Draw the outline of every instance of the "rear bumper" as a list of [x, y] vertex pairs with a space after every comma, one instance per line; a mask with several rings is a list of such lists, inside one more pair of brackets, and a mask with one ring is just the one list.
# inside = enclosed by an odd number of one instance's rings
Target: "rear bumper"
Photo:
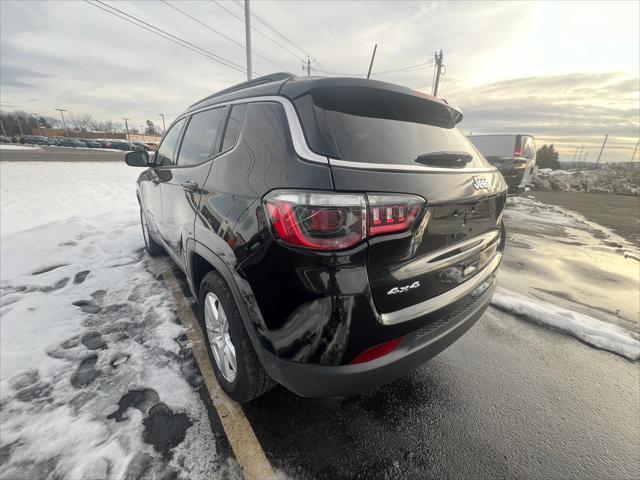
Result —
[[401, 344], [392, 352], [375, 360], [356, 365], [324, 366], [283, 360], [265, 351], [259, 352], [263, 364], [270, 376], [290, 390], [303, 397], [325, 397], [346, 396], [362, 392], [390, 382], [414, 369], [442, 351], [463, 335], [483, 314], [491, 301], [496, 285], [495, 277], [491, 277], [470, 294], [474, 300], [464, 311], [449, 319], [437, 328], [432, 330], [419, 329], [405, 336]]

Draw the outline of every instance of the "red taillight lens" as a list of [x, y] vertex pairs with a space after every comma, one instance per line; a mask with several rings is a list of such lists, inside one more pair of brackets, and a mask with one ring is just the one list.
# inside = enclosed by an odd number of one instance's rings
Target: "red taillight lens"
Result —
[[266, 196], [264, 200], [265, 207], [274, 233], [281, 242], [291, 246], [323, 250], [334, 250], [346, 248], [356, 244], [363, 240], [366, 235], [366, 202], [363, 194], [348, 194], [336, 193], [275, 191]]
[[388, 233], [398, 233], [408, 230], [421, 211], [424, 201], [422, 198], [410, 195], [372, 195], [368, 195], [370, 221], [369, 224], [369, 233], [371, 236]]
[[419, 215], [425, 203], [421, 197], [410, 195], [386, 195], [370, 194], [365, 198], [365, 194], [349, 193], [280, 190], [272, 192], [264, 198], [265, 211], [276, 239], [287, 245], [320, 250], [336, 250], [350, 247], [371, 236], [389, 233], [398, 233], [408, 230]]
[[375, 346], [368, 349], [356, 356], [350, 363], [353, 364], [357, 364], [367, 362], [381, 357], [395, 350], [402, 341], [402, 337]]

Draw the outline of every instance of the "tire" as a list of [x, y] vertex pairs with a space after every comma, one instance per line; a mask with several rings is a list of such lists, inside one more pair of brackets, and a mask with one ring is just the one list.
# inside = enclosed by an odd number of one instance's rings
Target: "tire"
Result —
[[[245, 403], [265, 393], [276, 384], [268, 375], [262, 366], [259, 360], [246, 330], [231, 290], [221, 275], [214, 270], [205, 275], [201, 283], [199, 293], [200, 322], [211, 363], [218, 383], [228, 396], [239, 403]], [[218, 319], [221, 314], [226, 318], [226, 329], [220, 325], [225, 322], [216, 322], [213, 312], [214, 308], [218, 308]], [[235, 369], [232, 362], [228, 362], [229, 340], [235, 357]], [[227, 354], [221, 355], [222, 350]]]
[[167, 253], [164, 248], [154, 240], [149, 231], [145, 216], [143, 211], [141, 207], [140, 212], [141, 224], [144, 242], [145, 242], [145, 249], [147, 253], [151, 256], [157, 256], [162, 255]]

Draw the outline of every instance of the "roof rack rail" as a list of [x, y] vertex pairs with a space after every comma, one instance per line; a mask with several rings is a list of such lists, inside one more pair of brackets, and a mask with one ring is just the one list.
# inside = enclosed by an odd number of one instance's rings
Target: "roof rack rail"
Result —
[[221, 95], [226, 94], [262, 84], [285, 80], [291, 78], [295, 78], [295, 75], [285, 72], [279, 72], [263, 76], [241, 83], [237, 84], [213, 94], [200, 100], [189, 106], [189, 108], [193, 107], [201, 103]]

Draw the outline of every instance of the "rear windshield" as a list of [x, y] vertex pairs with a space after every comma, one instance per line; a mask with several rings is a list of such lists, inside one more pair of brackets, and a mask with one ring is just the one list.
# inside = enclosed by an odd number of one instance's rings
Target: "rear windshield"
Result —
[[423, 164], [417, 160], [420, 155], [441, 152], [467, 153], [473, 157], [466, 167], [483, 167], [488, 165], [482, 156], [457, 128], [447, 128], [405, 121], [358, 116], [327, 110], [325, 112], [330, 130], [338, 151], [340, 159], [359, 162], [416, 165]]
[[301, 118], [309, 146], [319, 154], [352, 162], [410, 165], [433, 165], [424, 156], [438, 153], [465, 154], [466, 168], [491, 166], [468, 139], [454, 126], [447, 107], [426, 99], [405, 94], [391, 93], [373, 89], [336, 89], [330, 92], [320, 91], [297, 99], [295, 103]]

